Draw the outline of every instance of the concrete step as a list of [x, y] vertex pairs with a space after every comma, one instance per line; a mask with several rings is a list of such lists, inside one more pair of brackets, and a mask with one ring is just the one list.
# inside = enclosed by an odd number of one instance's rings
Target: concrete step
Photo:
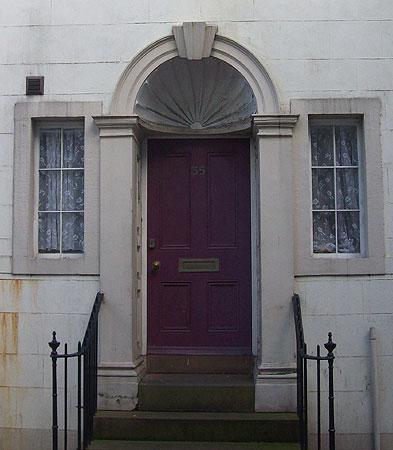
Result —
[[252, 378], [247, 375], [226, 375], [204, 374], [146, 374], [139, 386], [139, 410], [148, 411], [186, 411], [219, 412], [255, 412], [255, 386]]
[[88, 450], [300, 450], [300, 445], [295, 443], [252, 443], [210, 442], [190, 442], [156, 441], [97, 441], [92, 442], [88, 448]]
[[202, 374], [243, 374], [248, 375], [252, 374], [253, 366], [253, 355], [147, 355], [147, 373], [152, 373], [193, 374], [197, 373]]
[[129, 411], [99, 411], [96, 415], [94, 421], [94, 439], [100, 439], [154, 441], [175, 441], [192, 442], [196, 441], [225, 442], [298, 442], [298, 420], [295, 414], [287, 413], [253, 413], [179, 412]]

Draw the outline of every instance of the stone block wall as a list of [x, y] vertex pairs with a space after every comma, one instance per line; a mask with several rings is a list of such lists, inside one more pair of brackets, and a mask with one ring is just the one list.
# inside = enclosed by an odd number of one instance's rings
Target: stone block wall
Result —
[[[393, 394], [391, 383], [391, 375], [393, 368], [393, 342], [392, 325], [393, 321], [392, 276], [387, 275], [378, 277], [371, 276], [359, 277], [333, 277], [297, 278], [294, 289], [300, 294], [303, 316], [303, 322], [306, 342], [309, 346], [308, 352], [316, 355], [316, 345], [321, 344], [321, 354], [326, 354], [323, 344], [327, 341], [327, 334], [330, 330], [333, 334], [333, 340], [337, 343], [334, 375], [335, 381], [336, 431], [340, 449], [352, 448], [349, 443], [362, 450], [372, 448], [373, 419], [372, 410], [373, 394], [370, 328], [375, 327], [377, 340], [379, 395], [379, 405], [381, 440], [383, 449], [391, 449], [393, 440], [393, 423], [391, 409]], [[325, 364], [322, 373], [322, 404], [322, 418], [325, 434], [327, 430], [327, 372]], [[315, 412], [315, 365], [310, 362], [310, 409]], [[315, 434], [316, 427], [315, 416], [310, 415], [311, 428]]]
[[[371, 417], [369, 328], [375, 326], [379, 340], [379, 357], [381, 384], [381, 408], [384, 449], [391, 448], [393, 390], [390, 380], [393, 357], [392, 319], [393, 309], [393, 154], [393, 27], [393, 2], [386, 0], [303, 0], [289, 2], [285, 0], [133, 0], [118, 0], [112, 4], [102, 0], [22, 0], [8, 3], [0, 16], [0, 319], [1, 332], [0, 353], [0, 448], [47, 448], [50, 423], [49, 341], [52, 329], [56, 329], [60, 341], [80, 339], [99, 285], [98, 277], [35, 276], [18, 277], [12, 276], [12, 251], [14, 108], [15, 102], [60, 101], [103, 101], [104, 113], [108, 113], [115, 86], [127, 64], [146, 46], [171, 32], [172, 25], [186, 21], [206, 21], [218, 24], [218, 33], [236, 41], [251, 51], [262, 63], [275, 84], [283, 113], [288, 112], [291, 98], [378, 97], [382, 105], [381, 128], [385, 206], [386, 275], [378, 277], [321, 277], [297, 278], [295, 288], [302, 298], [305, 330], [308, 342], [324, 344], [327, 331], [333, 331], [337, 344], [337, 433], [342, 436], [341, 448], [349, 448], [354, 434], [365, 436], [363, 448], [370, 448]], [[45, 75], [45, 95], [41, 97], [25, 97], [25, 77], [29, 75]]]
[[[56, 330], [58, 339], [61, 343], [58, 352], [64, 352], [64, 343], [68, 342], [68, 351], [77, 351], [77, 340], [82, 340], [96, 292], [100, 289], [98, 281], [95, 277], [81, 279], [77, 277], [70, 279], [63, 277], [52, 278], [46, 277], [13, 278], [4, 276], [0, 281], [0, 300], [1, 304], [0, 319], [1, 336], [0, 347], [0, 449], [44, 449], [50, 447], [50, 435], [52, 408], [52, 388], [50, 350], [48, 343], [52, 337], [52, 331]], [[76, 429], [76, 367], [74, 361], [69, 364], [68, 396], [70, 428]], [[59, 387], [59, 404], [63, 403], [64, 395], [62, 383]], [[63, 367], [63, 361], [59, 361], [59, 372]], [[62, 413], [58, 417], [62, 424]]]

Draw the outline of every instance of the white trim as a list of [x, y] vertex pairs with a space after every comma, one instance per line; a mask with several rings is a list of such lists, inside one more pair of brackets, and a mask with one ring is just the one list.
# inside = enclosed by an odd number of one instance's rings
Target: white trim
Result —
[[[345, 258], [364, 257], [367, 253], [366, 243], [364, 240], [364, 222], [365, 208], [363, 191], [364, 189], [364, 181], [362, 171], [364, 160], [363, 154], [364, 148], [361, 138], [361, 124], [359, 120], [353, 119], [337, 119], [327, 120], [319, 119], [315, 120], [310, 117], [309, 124], [309, 140], [310, 158], [312, 158], [311, 135], [311, 131], [312, 127], [324, 127], [328, 128], [332, 127], [333, 165], [319, 166], [313, 165], [311, 160], [310, 191], [311, 220], [313, 224], [313, 212], [335, 212], [335, 239], [336, 251], [331, 253], [319, 253], [313, 251], [313, 225], [310, 226], [312, 255], [317, 258], [319, 257], [326, 258]], [[337, 214], [342, 211], [355, 211], [359, 212], [360, 243], [360, 252], [354, 253], [338, 252], [338, 221]], [[333, 169], [334, 179], [335, 204], [333, 209], [324, 209], [320, 210], [312, 208], [312, 173], [313, 169]], [[358, 199], [359, 205], [358, 209], [339, 209], [337, 206], [337, 169], [357, 169], [359, 198]], [[344, 126], [342, 125], [356, 127], [358, 162], [357, 166], [349, 166], [337, 165], [336, 156], [336, 149], [335, 130], [336, 126]]]
[[[62, 253], [62, 212], [82, 213], [84, 222], [85, 222], [85, 209], [76, 211], [63, 211], [62, 204], [63, 199], [62, 196], [63, 182], [62, 184], [63, 171], [72, 170], [81, 170], [85, 173], [85, 166], [78, 168], [67, 168], [63, 167], [63, 148], [64, 144], [63, 139], [64, 130], [75, 129], [84, 129], [84, 120], [78, 119], [67, 121], [61, 119], [57, 120], [51, 119], [47, 121], [43, 120], [34, 121], [33, 127], [34, 149], [34, 211], [33, 223], [34, 257], [40, 259], [77, 259], [83, 257], [85, 249], [81, 252], [69, 253]], [[52, 211], [60, 214], [60, 251], [56, 253], [40, 253], [38, 249], [38, 230], [39, 200], [39, 175], [41, 171], [50, 171], [55, 169], [40, 169], [39, 165], [40, 153], [40, 129], [56, 129], [58, 128], [61, 132], [61, 166], [55, 170], [61, 171], [60, 186], [60, 207], [59, 211]], [[85, 176], [84, 178], [84, 188], [86, 187]]]
[[[316, 117], [310, 116], [309, 121], [309, 139], [310, 159], [311, 157], [311, 127], [315, 125], [320, 126], [352, 125], [357, 127], [358, 170], [360, 230], [360, 241], [361, 249], [360, 253], [338, 253], [338, 251], [330, 254], [326, 253], [313, 253], [313, 230], [311, 225], [310, 231], [311, 249], [311, 256], [315, 258], [363, 258], [367, 256], [368, 251], [367, 247], [366, 232], [367, 224], [366, 220], [367, 212], [366, 192], [365, 165], [365, 152], [363, 128], [362, 117], [354, 115], [348, 116], [343, 115], [341, 116], [329, 116], [325, 119], [319, 116]], [[313, 219], [312, 214], [314, 210], [312, 208], [312, 175], [309, 181], [311, 213], [310, 217], [311, 223]], [[313, 166], [311, 162], [311, 169], [316, 168], [336, 168], [336, 165], [332, 166]], [[341, 168], [357, 168], [354, 166], [338, 166]], [[335, 151], [335, 140], [334, 143], [334, 159], [336, 158]], [[326, 212], [331, 210], [322, 210]], [[336, 233], [337, 235], [337, 226]]]

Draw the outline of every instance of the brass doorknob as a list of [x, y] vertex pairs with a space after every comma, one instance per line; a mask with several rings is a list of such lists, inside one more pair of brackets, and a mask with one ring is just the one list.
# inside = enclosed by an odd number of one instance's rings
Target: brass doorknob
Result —
[[154, 271], [158, 271], [160, 269], [161, 265], [160, 261], [154, 261], [152, 264], [152, 268]]

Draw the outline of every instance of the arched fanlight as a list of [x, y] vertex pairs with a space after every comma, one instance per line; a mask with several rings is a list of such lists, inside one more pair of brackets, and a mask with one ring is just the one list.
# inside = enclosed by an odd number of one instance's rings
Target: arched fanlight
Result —
[[243, 76], [230, 65], [214, 57], [206, 58], [199, 60], [191, 60], [175, 57], [161, 65], [149, 75], [138, 92], [135, 109], [136, 114], [151, 128], [166, 129], [181, 129], [190, 132], [197, 130], [204, 130], [208, 132], [221, 132], [239, 130], [248, 128], [251, 123], [251, 115], [257, 112], [257, 105], [255, 97], [251, 88]]

